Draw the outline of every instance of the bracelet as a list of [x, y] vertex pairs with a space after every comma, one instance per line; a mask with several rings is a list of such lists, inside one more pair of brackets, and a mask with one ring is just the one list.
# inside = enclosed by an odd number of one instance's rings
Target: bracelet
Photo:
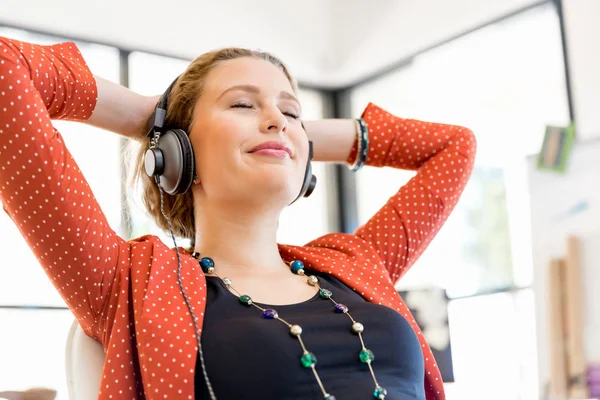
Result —
[[361, 169], [365, 165], [368, 153], [369, 145], [368, 134], [368, 130], [367, 126], [365, 122], [362, 118], [355, 119], [357, 136], [357, 152], [356, 157], [353, 163], [349, 167], [351, 171], [355, 172]]

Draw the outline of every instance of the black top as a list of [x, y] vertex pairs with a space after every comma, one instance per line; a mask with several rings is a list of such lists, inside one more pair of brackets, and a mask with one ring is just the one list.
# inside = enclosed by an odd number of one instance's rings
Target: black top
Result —
[[[202, 335], [202, 344], [207, 372], [218, 400], [324, 399], [322, 393], [311, 369], [303, 367], [300, 361], [302, 349], [298, 340], [289, 333], [289, 328], [279, 320], [263, 318], [260, 309], [243, 305], [218, 277], [207, 277], [208, 296]], [[397, 312], [387, 307], [367, 302], [361, 296], [332, 276], [312, 271], [306, 272], [319, 277], [320, 286], [331, 291], [336, 302], [345, 304], [353, 318], [364, 325], [363, 337], [365, 346], [376, 355], [372, 365], [379, 384], [387, 390], [386, 400], [425, 400], [424, 385], [424, 362], [419, 341], [409, 323]], [[271, 306], [255, 303], [261, 307], [275, 309], [281, 318], [292, 324], [299, 324], [304, 329], [301, 336], [306, 348], [317, 357], [316, 369], [327, 392], [335, 396], [337, 400], [372, 399], [375, 385], [367, 365], [358, 360], [361, 347], [359, 336], [351, 331], [351, 319], [346, 315], [334, 312], [334, 303], [317, 295], [299, 304]], [[199, 360], [196, 364], [195, 383], [195, 399], [210, 399]]]

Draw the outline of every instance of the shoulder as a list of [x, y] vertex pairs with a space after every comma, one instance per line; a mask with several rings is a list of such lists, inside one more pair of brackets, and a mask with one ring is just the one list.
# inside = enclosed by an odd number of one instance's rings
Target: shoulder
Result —
[[[168, 246], [162, 241], [162, 239], [155, 235], [148, 234], [131, 239], [127, 242], [131, 245], [131, 251], [132, 255], [146, 255], [150, 256], [154, 259], [168, 259], [177, 257], [176, 249]], [[181, 256], [189, 256], [189, 254], [182, 246], [177, 248]]]
[[304, 247], [319, 252], [330, 252], [340, 254], [342, 254], [347, 257], [361, 257], [375, 251], [371, 243], [356, 235], [344, 233], [331, 233], [322, 236], [306, 244]]
[[144, 235], [127, 241], [130, 245], [129, 258], [129, 263], [133, 269], [132, 273], [139, 274], [155, 274], [167, 276], [171, 276], [171, 273], [177, 269], [178, 259], [181, 261], [181, 265], [192, 266], [197, 267], [197, 262], [186, 249], [182, 247], [172, 248], [166, 245], [161, 238], [155, 235]]
[[301, 256], [323, 260], [338, 261], [346, 260], [351, 261], [358, 259], [372, 259], [379, 262], [376, 250], [369, 242], [356, 235], [344, 233], [329, 233], [313, 240], [302, 246], [297, 246], [282, 244], [279, 245], [282, 256], [288, 254], [296, 257]]

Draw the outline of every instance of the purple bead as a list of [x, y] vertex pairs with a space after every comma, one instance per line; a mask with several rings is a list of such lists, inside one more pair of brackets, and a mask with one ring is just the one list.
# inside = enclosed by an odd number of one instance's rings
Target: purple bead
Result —
[[347, 313], [348, 311], [348, 307], [343, 304], [339, 303], [335, 305], [335, 311], [338, 313]]
[[267, 319], [273, 319], [278, 317], [278, 315], [276, 311], [272, 309], [265, 309], [263, 312], [263, 317]]

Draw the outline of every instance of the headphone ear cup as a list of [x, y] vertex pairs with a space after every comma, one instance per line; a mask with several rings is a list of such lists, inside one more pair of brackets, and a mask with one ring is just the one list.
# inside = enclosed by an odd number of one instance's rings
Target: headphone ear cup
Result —
[[309, 160], [306, 170], [302, 187], [300, 193], [298, 197], [309, 197], [315, 189], [317, 181], [317, 177], [312, 174], [312, 166]]
[[306, 184], [306, 188], [303, 195], [304, 197], [308, 197], [311, 195], [315, 188], [317, 183], [317, 178], [316, 176], [312, 174], [312, 167], [311, 170], [308, 175], [310, 177], [307, 183], [304, 184]]
[[192, 185], [195, 168], [195, 162], [193, 150], [189, 137], [185, 131], [181, 129], [170, 129], [163, 133], [160, 138], [157, 146], [162, 155], [163, 171], [159, 175], [159, 183], [165, 192], [171, 195], [181, 194], [186, 192]]
[[309, 197], [315, 189], [317, 181], [317, 177], [312, 174], [312, 166], [311, 161], [313, 156], [312, 143], [313, 142], [309, 142], [309, 155], [306, 167], [303, 181], [300, 192], [298, 195], [290, 205], [297, 201], [301, 197]]
[[301, 195], [305, 197], [309, 197], [315, 189], [317, 181], [317, 177], [312, 174], [313, 145], [313, 141], [309, 141], [309, 153], [305, 175], [301, 193]]
[[150, 148], [145, 152], [144, 164], [145, 170], [148, 176], [152, 177], [161, 175], [164, 169], [164, 159], [163, 154], [161, 150], [156, 148]]

